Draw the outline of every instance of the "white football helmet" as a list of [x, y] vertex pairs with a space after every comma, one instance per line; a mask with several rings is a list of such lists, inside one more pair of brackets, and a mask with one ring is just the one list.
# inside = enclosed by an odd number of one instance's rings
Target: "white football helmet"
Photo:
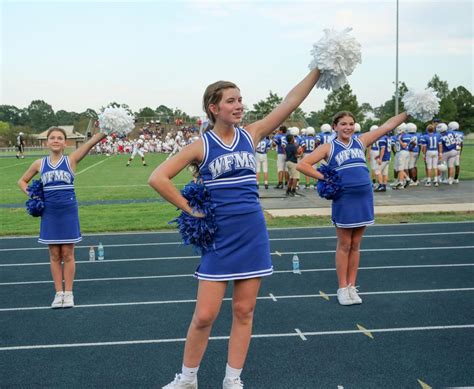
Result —
[[289, 133], [294, 136], [300, 135], [299, 134], [299, 129], [296, 127], [292, 127], [289, 129]]
[[300, 132], [301, 134], [301, 135], [305, 136], [307, 133], [307, 129], [306, 128], [302, 128]]
[[320, 128], [321, 132], [324, 133], [328, 133], [332, 131], [332, 129], [331, 125], [326, 123], [327, 124], [323, 124]]
[[413, 134], [414, 132], [415, 134], [417, 130], [417, 126], [413, 123], [409, 123], [406, 125], [407, 131], [407, 132]]
[[441, 123], [436, 126], [436, 131], [440, 133], [443, 133], [447, 131], [448, 129], [448, 125], [447, 127], [446, 123]]
[[354, 132], [361, 132], [361, 127], [359, 123], [355, 123], [354, 126]]
[[306, 129], [307, 135], [312, 136], [316, 135], [315, 134], [315, 129], [313, 127], [309, 127]]
[[373, 125], [370, 127], [370, 131], [373, 131], [379, 128], [379, 126], [377, 125]]
[[145, 138], [145, 137], [143, 134], [139, 136], [139, 140], [140, 139], [144, 140]]
[[395, 133], [398, 135], [402, 133], [406, 132], [406, 123], [404, 123], [400, 124], [395, 130]]
[[455, 121], [451, 121], [453, 122], [448, 123], [448, 129], [452, 131], [456, 131], [459, 130], [459, 123]]
[[445, 161], [440, 162], [437, 166], [437, 169], [441, 172], [446, 172], [448, 169], [447, 165]]

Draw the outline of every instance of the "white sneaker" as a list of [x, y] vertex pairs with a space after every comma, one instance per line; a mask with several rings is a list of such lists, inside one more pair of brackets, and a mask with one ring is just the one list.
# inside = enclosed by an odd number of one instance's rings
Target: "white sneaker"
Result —
[[231, 379], [232, 378], [224, 378], [223, 383], [223, 389], [239, 389], [244, 387], [243, 383], [240, 379], [240, 377], [239, 377]]
[[348, 288], [349, 292], [349, 295], [354, 304], [361, 304], [362, 302], [362, 300], [358, 294], [358, 290], [356, 286], [352, 286], [350, 283], [347, 288]]
[[337, 291], [337, 298], [340, 305], [352, 305], [355, 303], [354, 302], [351, 298], [349, 292], [349, 287], [344, 287], [346, 288], [339, 288]]
[[418, 186], [419, 184], [419, 182], [417, 181], [410, 181], [409, 186]]
[[453, 185], [454, 179], [453, 178], [449, 178], [448, 181], [448, 185]]
[[174, 380], [167, 385], [162, 388], [163, 389], [198, 389], [198, 385], [197, 378], [193, 381], [184, 381], [181, 374], [176, 374]]
[[454, 184], [459, 184], [459, 179], [454, 179]]
[[62, 307], [65, 308], [69, 308], [74, 307], [74, 300], [73, 293], [71, 292], [65, 292], [63, 295], [63, 300]]
[[425, 184], [426, 187], [430, 187], [431, 185], [431, 181], [426, 181]]
[[63, 304], [64, 292], [57, 292], [51, 305], [51, 306], [53, 309], [62, 308], [63, 306]]

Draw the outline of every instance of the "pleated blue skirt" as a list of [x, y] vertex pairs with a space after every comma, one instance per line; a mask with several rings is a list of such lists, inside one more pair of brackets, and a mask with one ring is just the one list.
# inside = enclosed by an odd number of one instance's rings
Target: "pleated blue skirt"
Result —
[[273, 270], [270, 253], [269, 238], [263, 212], [259, 210], [248, 214], [230, 215], [216, 215], [217, 228], [214, 247], [203, 252], [200, 263], [194, 276], [201, 280], [218, 281], [224, 281], [262, 277], [272, 274]]
[[41, 217], [40, 230], [40, 236], [37, 242], [44, 244], [67, 244], [80, 242], [82, 238], [80, 231], [80, 227], [78, 213], [78, 207], [76, 199], [72, 197], [71, 201], [58, 203], [56, 202], [45, 202], [45, 207]]
[[344, 188], [342, 194], [337, 200], [333, 200], [332, 205], [332, 222], [336, 227], [345, 228], [352, 228], [370, 225], [374, 224], [374, 205], [372, 185], [370, 183], [364, 185], [352, 187]]

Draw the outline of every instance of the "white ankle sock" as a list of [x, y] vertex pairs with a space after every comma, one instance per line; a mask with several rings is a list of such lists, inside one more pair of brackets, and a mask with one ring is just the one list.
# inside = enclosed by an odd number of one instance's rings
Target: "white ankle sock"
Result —
[[226, 378], [232, 379], [239, 378], [243, 369], [238, 369], [232, 368], [227, 362], [226, 367], [226, 371], [225, 378]]
[[182, 368], [182, 375], [183, 381], [187, 381], [190, 382], [194, 381], [197, 377], [197, 374], [199, 367], [200, 366], [192, 368], [186, 367], [183, 363]]

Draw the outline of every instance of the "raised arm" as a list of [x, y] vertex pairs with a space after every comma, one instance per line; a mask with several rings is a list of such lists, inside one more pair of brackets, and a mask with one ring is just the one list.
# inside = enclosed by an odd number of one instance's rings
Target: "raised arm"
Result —
[[251, 133], [255, 144], [261, 139], [271, 133], [276, 128], [281, 125], [304, 100], [308, 95], [319, 79], [320, 73], [318, 69], [314, 69], [301, 81], [292, 89], [278, 106], [264, 118], [247, 126], [247, 130]]
[[41, 159], [35, 160], [32, 164], [17, 182], [17, 184], [22, 191], [27, 195], [28, 195], [27, 189], [28, 185], [28, 184], [35, 175], [40, 171], [41, 165]]
[[359, 138], [366, 147], [374, 142], [381, 137], [389, 132], [393, 129], [399, 126], [399, 125], [407, 120], [408, 116], [405, 111], [387, 120], [385, 123], [375, 130], [362, 134]]
[[94, 135], [86, 142], [73, 152], [71, 154], [69, 157], [69, 161], [73, 170], [75, 170], [76, 166], [89, 152], [96, 144], [106, 137], [106, 134], [102, 133], [98, 133]]
[[155, 169], [149, 177], [148, 184], [166, 200], [186, 212], [192, 214], [192, 210], [187, 201], [181, 194], [179, 190], [173, 185], [172, 180], [176, 175], [192, 163], [199, 163], [203, 158], [203, 142], [201, 138], [181, 150], [180, 152], [170, 159], [164, 162]]

